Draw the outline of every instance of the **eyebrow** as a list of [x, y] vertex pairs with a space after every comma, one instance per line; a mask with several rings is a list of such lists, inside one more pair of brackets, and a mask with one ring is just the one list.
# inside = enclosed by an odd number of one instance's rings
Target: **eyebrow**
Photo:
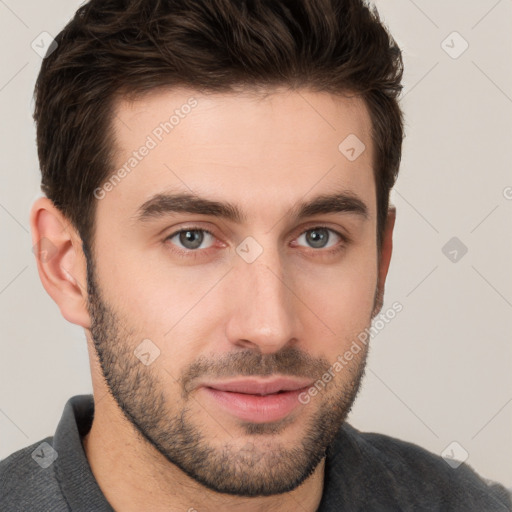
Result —
[[[141, 223], [167, 216], [176, 213], [184, 213], [205, 215], [217, 217], [240, 224], [245, 222], [247, 218], [244, 212], [235, 204], [213, 200], [188, 193], [155, 194], [138, 208], [135, 215], [136, 222]], [[342, 213], [354, 214], [366, 220], [369, 216], [369, 211], [367, 205], [353, 193], [343, 192], [344, 193], [324, 194], [306, 202], [301, 202], [293, 207], [289, 215], [298, 220], [315, 215]]]

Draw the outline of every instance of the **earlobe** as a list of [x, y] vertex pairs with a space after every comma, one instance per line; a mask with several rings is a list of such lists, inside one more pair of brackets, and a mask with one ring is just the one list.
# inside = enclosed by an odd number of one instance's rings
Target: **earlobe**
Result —
[[396, 216], [396, 206], [390, 205], [388, 212], [387, 219], [382, 241], [380, 259], [379, 257], [378, 280], [377, 293], [373, 312], [372, 313], [372, 318], [376, 316], [381, 311], [383, 303], [384, 297], [385, 283], [391, 258], [393, 244], [392, 239]]
[[38, 271], [43, 287], [55, 302], [66, 320], [86, 328], [90, 328], [90, 320], [87, 308], [86, 266], [79, 235], [70, 223], [55, 206], [52, 201], [45, 197], [41, 197], [34, 202], [31, 209], [30, 216], [33, 250], [36, 260]]

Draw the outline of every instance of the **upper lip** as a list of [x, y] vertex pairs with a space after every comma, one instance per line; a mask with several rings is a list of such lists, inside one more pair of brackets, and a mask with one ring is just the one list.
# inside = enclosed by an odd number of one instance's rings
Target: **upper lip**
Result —
[[298, 390], [311, 385], [311, 379], [286, 378], [282, 377], [269, 380], [245, 379], [207, 383], [201, 385], [223, 391], [235, 392], [249, 394], [269, 394], [281, 391], [289, 391]]

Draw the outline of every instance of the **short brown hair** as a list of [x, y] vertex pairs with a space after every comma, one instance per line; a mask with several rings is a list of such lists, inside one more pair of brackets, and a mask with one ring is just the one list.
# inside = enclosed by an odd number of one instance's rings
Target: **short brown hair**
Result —
[[79, 232], [86, 252], [93, 245], [96, 198], [92, 192], [113, 173], [114, 157], [112, 127], [115, 99], [128, 95], [133, 98], [156, 89], [183, 85], [199, 91], [228, 92], [241, 88], [287, 86], [337, 94], [354, 93], [363, 98], [370, 112], [374, 149], [374, 172], [377, 194], [377, 244], [380, 251], [389, 203], [389, 193], [398, 175], [403, 135], [403, 121], [397, 98], [400, 92], [403, 67], [400, 49], [380, 21], [378, 13], [362, 0], [91, 0], [79, 8], [71, 20], [56, 38], [57, 48], [44, 59], [35, 87], [35, 119], [37, 126], [38, 153], [42, 175], [42, 190]]

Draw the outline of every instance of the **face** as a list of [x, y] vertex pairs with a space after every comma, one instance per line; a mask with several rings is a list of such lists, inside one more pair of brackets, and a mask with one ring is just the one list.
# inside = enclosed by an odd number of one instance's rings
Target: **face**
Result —
[[[97, 191], [94, 251], [88, 266], [90, 333], [104, 377], [120, 409], [145, 441], [196, 481], [217, 492], [249, 496], [280, 494], [295, 488], [314, 472], [351, 408], [364, 372], [367, 349], [363, 344], [350, 362], [321, 386], [314, 386], [369, 325], [377, 296], [376, 196], [373, 175], [369, 117], [362, 100], [323, 93], [278, 91], [260, 99], [245, 93], [204, 95], [184, 89], [150, 94], [133, 102], [119, 102], [115, 118], [117, 178]], [[348, 136], [356, 136], [367, 148], [355, 159], [337, 147]]]

